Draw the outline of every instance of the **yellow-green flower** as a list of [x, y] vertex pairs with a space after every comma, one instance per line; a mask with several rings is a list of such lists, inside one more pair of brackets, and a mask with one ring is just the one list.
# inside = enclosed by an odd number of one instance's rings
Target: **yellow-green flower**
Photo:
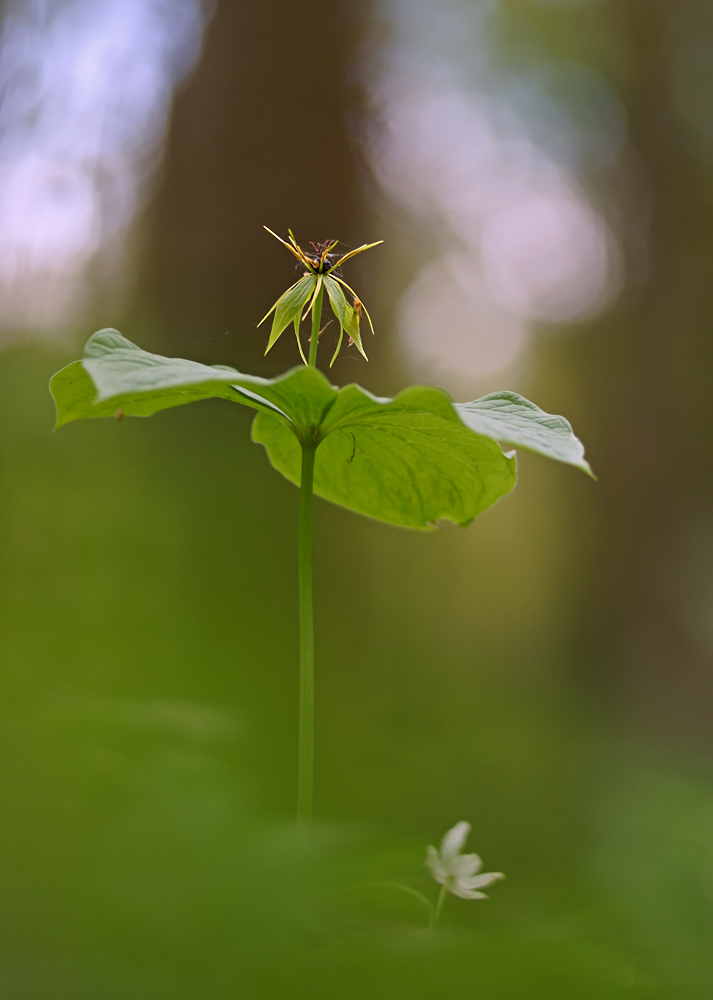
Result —
[[[361, 341], [360, 326], [362, 312], [366, 315], [373, 333], [373, 325], [366, 309], [353, 290], [336, 272], [350, 258], [384, 241], [364, 245], [339, 257], [333, 252], [338, 243], [336, 239], [319, 244], [310, 243], [313, 251], [306, 254], [297, 243], [290, 229], [288, 242], [283, 240], [268, 228], [263, 227], [290, 251], [305, 268], [305, 274], [281, 296], [258, 325], [262, 323], [274, 312], [272, 327], [265, 353], [269, 351], [290, 323], [294, 324], [295, 334], [302, 359], [307, 364], [299, 335], [300, 322], [313, 311], [321, 292], [326, 290], [335, 316], [341, 328], [337, 347], [330, 363], [330, 368], [340, 352], [345, 332], [349, 339], [349, 344], [354, 343], [364, 358], [368, 360]], [[350, 304], [344, 289], [353, 298]]]

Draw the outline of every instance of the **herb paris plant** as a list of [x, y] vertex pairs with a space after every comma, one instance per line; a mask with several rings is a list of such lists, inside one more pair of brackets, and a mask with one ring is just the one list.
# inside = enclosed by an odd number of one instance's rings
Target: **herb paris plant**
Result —
[[230, 367], [214, 366], [147, 353], [111, 328], [97, 332], [86, 343], [83, 359], [66, 366], [51, 379], [50, 387], [57, 406], [57, 428], [77, 419], [117, 416], [148, 416], [161, 410], [210, 397], [223, 398], [256, 409], [251, 438], [265, 447], [273, 467], [300, 487], [299, 537], [300, 701], [298, 820], [308, 824], [312, 811], [313, 785], [314, 673], [311, 538], [313, 493], [369, 517], [406, 528], [428, 531], [444, 520], [464, 526], [514, 487], [517, 473], [514, 452], [504, 452], [501, 444], [519, 447], [574, 466], [592, 475], [582, 446], [564, 417], [550, 415], [514, 392], [496, 392], [466, 404], [455, 404], [443, 390], [422, 386], [409, 387], [392, 399], [375, 396], [355, 384], [336, 389], [316, 367], [324, 289], [341, 328], [335, 359], [346, 334], [366, 358], [359, 333], [363, 304], [336, 271], [347, 259], [377, 244], [365, 245], [334, 260], [335, 240], [314, 246], [314, 254], [304, 253], [290, 232], [290, 242], [282, 241], [305, 269], [303, 277], [283, 294], [267, 315], [274, 314], [267, 351], [292, 322], [303, 359], [299, 325], [311, 312], [309, 355], [304, 364], [270, 380], [243, 374]]

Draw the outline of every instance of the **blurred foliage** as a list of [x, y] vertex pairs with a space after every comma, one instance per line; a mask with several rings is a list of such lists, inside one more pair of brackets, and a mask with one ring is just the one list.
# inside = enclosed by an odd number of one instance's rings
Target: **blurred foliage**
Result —
[[[250, 414], [216, 400], [142, 420], [72, 426], [53, 436], [44, 379], [64, 358], [20, 347], [7, 354], [2, 374], [2, 547], [7, 574], [0, 616], [4, 645], [0, 768], [4, 995], [13, 998], [299, 996], [429, 996], [444, 990], [457, 996], [695, 997], [713, 978], [708, 943], [712, 922], [713, 855], [709, 838], [711, 775], [619, 740], [584, 708], [563, 668], [561, 635], [548, 613], [562, 585], [551, 557], [566, 521], [561, 488], [534, 458], [526, 462], [520, 492], [482, 518], [477, 529], [420, 536], [395, 531], [318, 502], [318, 812], [323, 818], [311, 837], [299, 837], [284, 819], [293, 808], [296, 725], [295, 489], [274, 473], [248, 438]], [[431, 938], [419, 901], [372, 882], [398, 880], [435, 895], [423, 865], [424, 849], [461, 815], [474, 821], [473, 847], [509, 876], [486, 903], [448, 899], [441, 928]], [[464, 549], [473, 565], [487, 567], [465, 585], [460, 567]], [[517, 553], [531, 569], [515, 576], [502, 551]]]
[[701, 109], [706, 106], [708, 89], [698, 54], [713, 42], [713, 10], [701, 0], [628, 3], [510, 4], [503, 50], [521, 53], [525, 35], [541, 57], [555, 65], [567, 58], [591, 64], [616, 86], [628, 118], [628, 145], [615, 165], [588, 180], [622, 238], [629, 280], [617, 307], [606, 315], [573, 331], [574, 335], [541, 345], [536, 381], [542, 406], [553, 406], [549, 393], [573, 406], [567, 412], [586, 443], [601, 485], [583, 514], [592, 533], [591, 558], [578, 569], [584, 588], [575, 615], [571, 657], [585, 684], [609, 710], [616, 707], [645, 738], [710, 754], [710, 715], [713, 710], [713, 648], [710, 641], [710, 562], [693, 554], [711, 536], [711, 450], [713, 446], [711, 397], [713, 301], [710, 274], [713, 263], [713, 166], [700, 125]]

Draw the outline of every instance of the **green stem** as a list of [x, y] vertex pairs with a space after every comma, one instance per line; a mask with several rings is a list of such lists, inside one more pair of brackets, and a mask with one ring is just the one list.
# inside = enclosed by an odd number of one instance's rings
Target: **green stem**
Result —
[[318, 341], [322, 310], [324, 288], [323, 283], [314, 303], [312, 321], [312, 329], [310, 341], [309, 355], [308, 366], [316, 367], [316, 363], [318, 347]]
[[[316, 446], [314, 439], [302, 442], [302, 457], [300, 495], [298, 561], [299, 575], [300, 683], [297, 823], [301, 826], [307, 826], [311, 823], [313, 807], [314, 759], [314, 641], [312, 563], [312, 523], [314, 467]], [[322, 286], [314, 302], [308, 366], [316, 367], [316, 363], [323, 299]]]
[[299, 524], [299, 550], [298, 554], [299, 576], [300, 678], [299, 741], [297, 824], [307, 826], [311, 823], [313, 802], [314, 720], [314, 640], [313, 617], [312, 562], [312, 530], [313, 478], [316, 447], [313, 441], [302, 445], [302, 461]]
[[431, 919], [429, 925], [429, 929], [433, 931], [438, 921], [443, 904], [447, 893], [447, 889], [445, 885], [442, 885], [440, 891], [436, 905], [432, 912]]

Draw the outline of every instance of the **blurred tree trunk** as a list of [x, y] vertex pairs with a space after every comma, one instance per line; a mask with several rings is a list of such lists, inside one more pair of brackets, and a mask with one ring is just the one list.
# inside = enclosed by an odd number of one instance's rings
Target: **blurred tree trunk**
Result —
[[162, 185], [151, 211], [151, 240], [142, 301], [176, 349], [191, 344], [191, 357], [247, 366], [254, 371], [278, 371], [294, 361], [288, 337], [263, 361], [265, 335], [254, 326], [293, 277], [295, 261], [262, 228], [264, 224], [283, 235], [290, 226], [303, 241], [336, 237], [349, 242], [362, 239], [357, 161], [347, 133], [348, 78], [366, 4], [298, 4], [285, 0], [262, 0], [258, 3], [221, 0], [208, 30], [200, 66], [176, 101]]
[[627, 30], [633, 69], [627, 100], [631, 143], [643, 162], [638, 184], [650, 185], [651, 213], [648, 236], [649, 256], [645, 286], [584, 337], [561, 347], [583, 392], [581, 419], [600, 478], [597, 494], [595, 569], [580, 609], [575, 658], [588, 657], [604, 688], [629, 705], [629, 713], [649, 734], [711, 746], [713, 702], [713, 499], [711, 492], [713, 460], [713, 217], [711, 165], [697, 155], [694, 142], [674, 110], [670, 95], [671, 29], [681, 11], [673, 1], [631, 0], [615, 14]]

